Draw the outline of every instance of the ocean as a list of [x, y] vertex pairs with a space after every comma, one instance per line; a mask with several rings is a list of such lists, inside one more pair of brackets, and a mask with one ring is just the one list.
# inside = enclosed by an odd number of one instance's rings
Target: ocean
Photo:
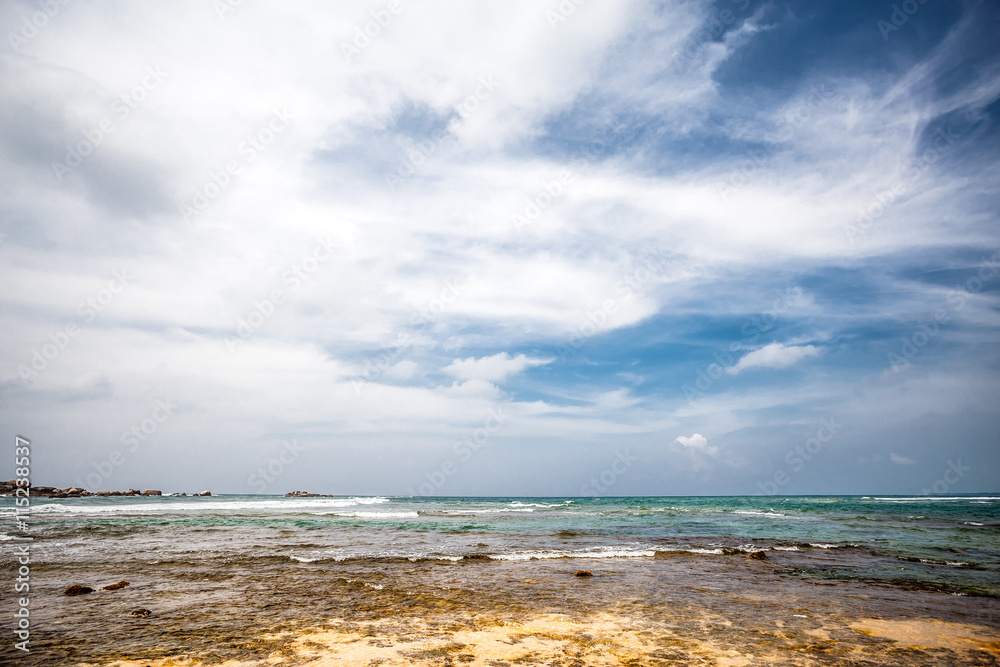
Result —
[[[189, 664], [227, 660], [255, 661], [290, 650], [296, 634], [335, 618], [351, 627], [405, 617], [429, 639], [446, 627], [508, 620], [515, 625], [554, 615], [584, 623], [603, 613], [646, 627], [650, 637], [676, 635], [699, 645], [655, 648], [659, 651], [703, 650], [705, 645], [752, 656], [762, 649], [761, 628], [787, 627], [787, 647], [773, 637], [764, 642], [773, 655], [798, 656], [803, 641], [829, 644], [810, 658], [844, 659], [861, 646], [875, 664], [936, 664], [941, 650], [963, 660], [958, 646], [931, 647], [901, 663], [886, 635], [850, 628], [865, 619], [924, 620], [1000, 631], [1000, 496], [505, 498], [346, 497], [326, 498], [226, 495], [207, 497], [32, 498], [30, 515], [32, 654], [0, 653], [24, 664], [102, 664], [135, 655], [144, 664]], [[1, 498], [3, 573], [13, 583], [19, 565], [14, 554], [14, 498]], [[62, 591], [72, 583], [98, 589], [91, 594], [68, 598]], [[827, 639], [817, 639], [803, 626], [820, 621]], [[128, 588], [104, 592], [102, 585], [128, 580]], [[15, 608], [8, 592], [4, 618]], [[148, 618], [131, 616], [138, 608], [149, 610]], [[652, 652], [640, 664], [658, 664]], [[747, 558], [762, 550], [767, 560]], [[585, 569], [592, 577], [572, 576]]]

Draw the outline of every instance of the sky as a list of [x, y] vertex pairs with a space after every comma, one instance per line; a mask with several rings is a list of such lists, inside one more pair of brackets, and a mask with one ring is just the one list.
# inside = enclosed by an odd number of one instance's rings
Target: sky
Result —
[[127, 3], [78, 0], [10, 1], [0, 6], [0, 436], [30, 438], [33, 483], [89, 489], [281, 494], [298, 489], [332, 494], [558, 496], [977, 493], [1000, 490], [1000, 241], [998, 175], [1000, 160], [1000, 9], [994, 2], [915, 0], [897, 3], [733, 0], [664, 2], [494, 1], [255, 2], [234, 0]]

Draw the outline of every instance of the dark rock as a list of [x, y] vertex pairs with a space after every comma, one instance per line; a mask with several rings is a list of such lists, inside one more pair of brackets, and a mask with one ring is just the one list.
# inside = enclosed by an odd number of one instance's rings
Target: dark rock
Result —
[[72, 585], [64, 591], [64, 595], [73, 596], [92, 593], [94, 589], [86, 586]]
[[332, 494], [320, 494], [303, 491], [294, 491], [292, 492], [286, 493], [284, 497], [332, 497]]
[[205, 490], [201, 492], [192, 495], [198, 496], [202, 496], [207, 497], [212, 495], [210, 491], [209, 490]]
[[117, 590], [126, 587], [131, 584], [127, 581], [122, 580], [114, 584], [108, 585], [103, 587], [103, 590]]
[[131, 488], [123, 494], [126, 495], [133, 496], [140, 495], [140, 492], [134, 489]]
[[585, 570], [578, 570], [575, 574], [575, 576], [580, 577], [589, 577], [593, 576], [592, 572]]
[[150, 489], [142, 491], [141, 496], [162, 496], [162, 492], [160, 490]]
[[749, 558], [755, 560], [767, 560], [768, 557], [764, 551], [754, 551], [749, 553]]
[[95, 493], [94, 495], [96, 496], [103, 497], [108, 497], [112, 495], [113, 494], [109, 491], [103, 490], [105, 491], [100, 491]]
[[147, 617], [151, 615], [151, 611], [147, 609], [141, 608], [133, 611], [128, 615], [135, 617]]

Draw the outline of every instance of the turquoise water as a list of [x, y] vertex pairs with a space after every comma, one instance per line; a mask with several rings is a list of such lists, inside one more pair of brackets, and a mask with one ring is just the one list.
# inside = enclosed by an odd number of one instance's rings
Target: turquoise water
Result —
[[[271, 496], [232, 495], [208, 497], [32, 499], [30, 534], [36, 537], [38, 558], [53, 563], [109, 562], [119, 554], [165, 562], [181, 559], [281, 558], [304, 563], [340, 562], [346, 560], [529, 560], [589, 558], [668, 558], [679, 555], [719, 559], [762, 549], [796, 576], [826, 579], [866, 580], [945, 591], [957, 594], [1000, 597], [1000, 497], [682, 497], [582, 498], [406, 498], [397, 497], [283, 498]], [[3, 498], [0, 505], [8, 530], [0, 535], [0, 541], [13, 536], [13, 498]]]

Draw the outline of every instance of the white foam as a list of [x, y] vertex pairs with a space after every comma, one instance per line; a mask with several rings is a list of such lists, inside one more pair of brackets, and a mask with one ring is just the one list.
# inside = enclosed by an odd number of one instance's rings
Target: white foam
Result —
[[984, 497], [950, 497], [928, 496], [922, 496], [918, 497], [876, 497], [873, 499], [878, 500], [900, 502], [925, 501], [953, 501], [958, 500], [983, 501], [1000, 500], [1000, 497], [992, 497], [988, 496]]
[[654, 550], [635, 550], [610, 550], [576, 552], [556, 551], [530, 551], [505, 554], [492, 554], [488, 556], [490, 559], [497, 560], [521, 561], [541, 559], [576, 558], [617, 558], [650, 557], [656, 556]]
[[784, 517], [787, 515], [771, 511], [749, 510], [734, 510], [733, 514], [752, 515], [764, 516], [773, 517]]
[[415, 511], [397, 512], [384, 512], [359, 511], [355, 512], [318, 512], [315, 514], [336, 516], [350, 518], [381, 519], [406, 518], [418, 518], [419, 514]]
[[977, 522], [972, 521], [968, 521], [963, 523], [966, 525], [981, 526], [985, 525], [984, 524]]
[[[159, 514], [196, 512], [205, 513], [236, 511], [261, 511], [266, 510], [270, 513], [277, 509], [281, 513], [297, 513], [306, 511], [387, 503], [389, 499], [380, 497], [324, 498], [287, 498], [271, 500], [207, 500], [193, 497], [189, 500], [177, 502], [172, 499], [165, 502], [155, 499], [134, 500], [132, 496], [125, 499], [114, 497], [98, 499], [101, 504], [70, 504], [57, 501], [34, 505], [32, 509], [32, 513], [81, 514]], [[91, 497], [82, 500], [90, 501]]]
[[322, 559], [319, 558], [309, 558], [292, 555], [289, 558], [296, 561], [305, 563], [314, 562]]
[[799, 547], [795, 546], [776, 546], [772, 549], [780, 551], [800, 551]]

